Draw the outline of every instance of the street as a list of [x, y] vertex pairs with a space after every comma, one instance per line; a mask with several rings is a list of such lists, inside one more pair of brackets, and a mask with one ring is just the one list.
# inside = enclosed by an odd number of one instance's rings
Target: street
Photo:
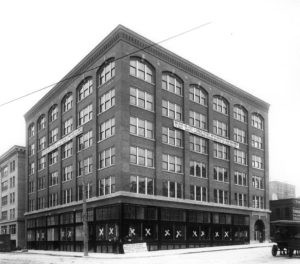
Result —
[[136, 254], [119, 255], [105, 254], [91, 254], [87, 257], [61, 256], [51, 256], [43, 254], [21, 253], [0, 253], [0, 264], [50, 264], [61, 263], [84, 264], [87, 262], [90, 264], [113, 264], [117, 263], [128, 264], [151, 264], [170, 263], [174, 264], [191, 263], [220, 264], [230, 263], [231, 264], [275, 263], [299, 263], [300, 256], [295, 256], [292, 258], [285, 256], [281, 256], [273, 257], [271, 254], [271, 247], [263, 247], [261, 248], [253, 248], [222, 251], [202, 252], [189, 252], [177, 251], [181, 253], [174, 251], [165, 253], [161, 252], [158, 255], [157, 252], [147, 252], [142, 255]]

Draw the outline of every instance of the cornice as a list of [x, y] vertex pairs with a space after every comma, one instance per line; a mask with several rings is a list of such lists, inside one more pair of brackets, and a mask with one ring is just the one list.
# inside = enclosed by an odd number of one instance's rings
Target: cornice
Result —
[[142, 51], [147, 53], [193, 76], [221, 90], [234, 96], [237, 94], [243, 99], [251, 101], [251, 103], [261, 108], [267, 112], [269, 108], [269, 104], [262, 100], [229, 83], [213, 74], [177, 55], [140, 35], [121, 25], [119, 25], [71, 70], [67, 75], [62, 78], [60, 82], [43, 97], [27, 112], [26, 112], [24, 116], [26, 120], [43, 104], [62, 87], [67, 86], [76, 78], [84, 72], [109, 50], [121, 40], [137, 48], [137, 52]]
[[18, 146], [16, 145], [10, 148], [10, 149], [0, 156], [0, 164], [2, 163], [12, 156], [17, 153], [19, 153], [23, 152], [24, 156], [25, 156], [25, 152], [26, 148], [22, 146]]

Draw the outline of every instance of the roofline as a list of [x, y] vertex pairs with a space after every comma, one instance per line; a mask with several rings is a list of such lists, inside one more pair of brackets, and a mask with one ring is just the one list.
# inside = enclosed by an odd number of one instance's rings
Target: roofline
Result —
[[241, 96], [253, 102], [257, 105], [268, 111], [270, 104], [235, 86], [215, 75], [209, 72], [187, 60], [168, 50], [148, 39], [121, 25], [119, 25], [110, 33], [90, 52], [68, 73], [45, 95], [30, 109], [24, 114], [25, 120], [40, 106], [60, 88], [63, 86], [67, 86], [73, 76], [76, 77], [79, 75], [94, 63], [98, 57], [103, 55], [108, 50], [119, 41], [122, 40], [136, 47], [140, 50], [148, 53], [160, 59], [161, 60], [173, 65], [177, 68], [184, 71], [197, 78], [218, 87], [225, 92], [235, 95], [237, 93]]
[[19, 151], [24, 151], [25, 153], [26, 148], [23, 146], [15, 145], [12, 147], [0, 156], [0, 163], [4, 162], [4, 160], [5, 160], [9, 157], [16, 153], [21, 152]]

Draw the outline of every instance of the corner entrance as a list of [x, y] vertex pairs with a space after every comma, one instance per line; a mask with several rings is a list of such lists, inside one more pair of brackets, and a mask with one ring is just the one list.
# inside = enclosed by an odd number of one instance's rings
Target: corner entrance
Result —
[[258, 242], [263, 242], [265, 239], [265, 226], [262, 220], [261, 221], [260, 219], [256, 221], [254, 225], [254, 240]]

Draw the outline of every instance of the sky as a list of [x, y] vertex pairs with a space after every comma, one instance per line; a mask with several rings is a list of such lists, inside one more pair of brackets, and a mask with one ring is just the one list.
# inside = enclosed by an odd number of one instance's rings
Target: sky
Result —
[[[269, 144], [270, 180], [277, 180], [296, 185], [297, 195], [300, 196], [300, 172], [296, 170], [300, 157], [299, 153], [300, 147], [299, 135], [300, 127], [300, 0], [206, 0], [165, 1], [119, 0], [110, 1], [92, 0], [11, 0], [0, 2], [0, 72], [1, 76], [0, 95], [0, 105], [6, 102], [59, 81], [90, 51], [119, 24], [123, 25], [153, 41], [158, 42], [208, 22], [210, 24], [162, 43], [162, 46], [247, 92], [269, 103]], [[1, 107], [0, 108], [0, 155], [14, 145], [25, 145], [25, 128], [24, 115], [50, 88]]]

